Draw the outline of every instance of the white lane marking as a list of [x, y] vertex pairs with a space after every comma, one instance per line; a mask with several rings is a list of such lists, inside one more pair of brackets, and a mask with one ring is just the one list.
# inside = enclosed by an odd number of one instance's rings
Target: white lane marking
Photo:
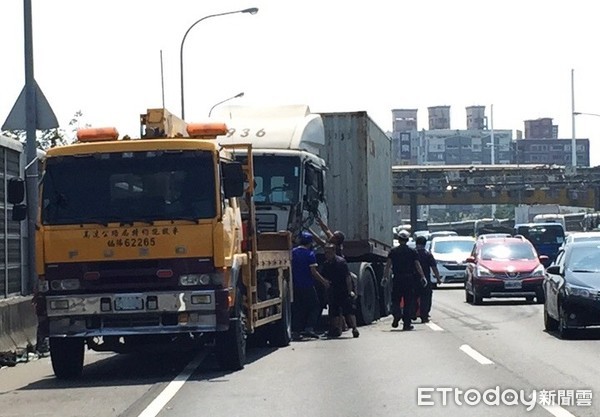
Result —
[[436, 324], [432, 322], [429, 322], [425, 324], [434, 331], [443, 331], [445, 330]]
[[567, 410], [557, 405], [545, 406], [547, 405], [541, 405], [544, 409], [556, 417], [577, 417], [571, 413]]
[[460, 346], [460, 350], [461, 350], [481, 364], [486, 365], [493, 364], [495, 363], [468, 345], [464, 345]]
[[173, 379], [165, 388], [144, 410], [138, 417], [156, 417], [167, 404], [172, 399], [203, 361], [207, 355], [207, 352], [201, 352], [198, 356], [189, 363], [182, 372]]

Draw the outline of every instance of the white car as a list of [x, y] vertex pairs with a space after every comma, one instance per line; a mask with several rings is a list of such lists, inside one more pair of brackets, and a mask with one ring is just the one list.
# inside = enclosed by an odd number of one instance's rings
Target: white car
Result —
[[566, 235], [563, 244], [560, 249], [564, 249], [569, 243], [585, 241], [600, 241], [600, 231], [590, 231], [588, 232], [578, 232], [570, 233]]
[[[436, 237], [431, 242], [430, 251], [436, 260], [442, 283], [464, 283], [466, 276], [466, 260], [471, 254], [476, 241], [475, 238], [468, 236], [446, 236], [444, 237]], [[432, 274], [432, 283], [436, 284], [435, 278]]]

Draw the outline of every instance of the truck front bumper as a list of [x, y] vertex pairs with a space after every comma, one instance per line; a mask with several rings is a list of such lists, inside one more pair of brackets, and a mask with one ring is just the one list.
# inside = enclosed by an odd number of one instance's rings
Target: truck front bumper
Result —
[[216, 290], [134, 293], [100, 294], [53, 296], [46, 296], [49, 335], [55, 337], [67, 336], [73, 337], [122, 336], [131, 335], [160, 334], [197, 333], [223, 331], [229, 328], [229, 290]]

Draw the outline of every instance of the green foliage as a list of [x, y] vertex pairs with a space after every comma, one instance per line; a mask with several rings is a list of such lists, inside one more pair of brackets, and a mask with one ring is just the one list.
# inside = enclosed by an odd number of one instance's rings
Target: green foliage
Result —
[[[56, 128], [36, 132], [36, 137], [37, 147], [40, 149], [45, 150], [53, 147], [66, 145], [74, 142], [76, 138], [76, 132], [79, 127], [89, 127], [89, 123], [82, 126], [80, 125], [83, 114], [81, 110], [77, 110], [69, 122], [67, 128]], [[24, 143], [26, 142], [26, 132], [21, 130], [15, 130], [13, 131], [4, 131], [0, 132], [3, 135], [9, 137]]]

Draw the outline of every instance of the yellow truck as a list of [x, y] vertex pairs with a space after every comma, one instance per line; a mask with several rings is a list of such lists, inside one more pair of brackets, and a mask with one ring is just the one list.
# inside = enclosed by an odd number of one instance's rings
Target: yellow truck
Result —
[[[291, 338], [291, 237], [289, 232], [256, 233], [253, 196], [254, 186], [251, 145], [236, 144], [221, 146], [215, 138], [228, 132], [224, 123], [187, 124], [164, 109], [150, 109], [140, 117], [140, 139], [120, 138], [115, 128], [85, 129], [78, 131], [78, 143], [50, 149], [45, 156], [37, 223], [36, 246], [36, 270], [39, 280], [39, 299], [44, 307], [39, 321], [47, 324], [52, 365], [57, 378], [73, 378], [82, 374], [85, 348], [100, 351], [126, 352], [146, 344], [169, 343], [178, 338], [199, 337], [214, 341], [216, 357], [224, 369], [234, 370], [244, 368], [247, 336], [259, 331], [272, 346], [287, 346]], [[12, 203], [22, 197], [22, 181], [9, 185]], [[236, 161], [236, 151], [248, 156]]]

